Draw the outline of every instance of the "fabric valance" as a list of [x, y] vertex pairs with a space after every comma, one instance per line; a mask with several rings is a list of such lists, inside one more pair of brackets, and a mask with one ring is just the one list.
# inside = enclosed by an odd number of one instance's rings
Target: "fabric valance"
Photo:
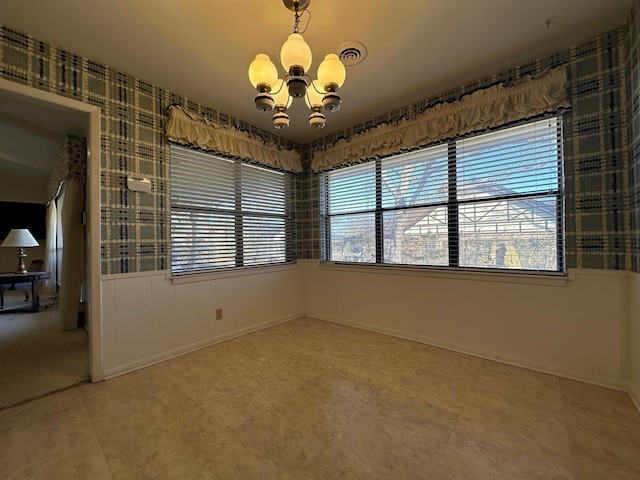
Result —
[[186, 111], [180, 106], [174, 105], [168, 108], [168, 120], [165, 127], [166, 135], [170, 141], [244, 159], [281, 170], [298, 173], [303, 171], [299, 153], [294, 150], [288, 150], [280, 149], [277, 145], [266, 143], [261, 139], [236, 129], [230, 126], [224, 126], [215, 124], [195, 113]]
[[347, 139], [340, 140], [323, 150], [313, 152], [312, 169], [317, 172], [374, 158], [395, 154], [469, 133], [497, 127], [521, 120], [559, 111], [569, 107], [566, 86], [566, 67], [562, 66], [535, 77], [526, 77], [512, 85], [506, 86], [502, 84], [479, 90], [455, 102], [438, 104], [428, 109], [414, 118], [409, 119], [405, 118], [394, 124], [383, 124]]
[[87, 145], [86, 138], [71, 135], [67, 135], [64, 139], [60, 149], [52, 165], [45, 192], [46, 198], [51, 201], [58, 193], [61, 183], [69, 177], [86, 177], [87, 173]]

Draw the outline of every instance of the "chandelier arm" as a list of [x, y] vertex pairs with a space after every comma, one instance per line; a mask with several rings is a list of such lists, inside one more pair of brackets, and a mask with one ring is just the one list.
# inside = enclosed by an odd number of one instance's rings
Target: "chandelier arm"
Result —
[[304, 77], [308, 78], [309, 82], [308, 82], [310, 86], [312, 86], [315, 91], [319, 94], [325, 95], [327, 92], [322, 90], [318, 90], [316, 87], [316, 85], [312, 78], [307, 74], [305, 74]]
[[309, 96], [308, 89], [306, 93], [305, 91], [305, 100], [306, 98], [308, 108], [313, 112], [321, 111], [323, 106], [319, 105], [315, 105], [311, 103], [311, 97]]
[[291, 76], [292, 75], [286, 74], [280, 86], [277, 91], [270, 91], [269, 93], [272, 95], [276, 95], [281, 92], [284, 87], [285, 86], [287, 81]]

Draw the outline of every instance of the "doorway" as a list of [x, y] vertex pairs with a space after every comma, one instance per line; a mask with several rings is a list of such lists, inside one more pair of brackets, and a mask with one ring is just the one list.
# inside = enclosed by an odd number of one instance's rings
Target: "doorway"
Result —
[[88, 367], [90, 380], [94, 382], [104, 380], [104, 374], [102, 366], [100, 284], [100, 108], [94, 106], [5, 80], [0, 79], [0, 115], [4, 121], [28, 122], [47, 130], [46, 125], [57, 125], [57, 131], [63, 125], [74, 134], [80, 134], [87, 139], [87, 174], [85, 186], [86, 206], [86, 228], [84, 266], [85, 275], [84, 294], [84, 317], [88, 334]]

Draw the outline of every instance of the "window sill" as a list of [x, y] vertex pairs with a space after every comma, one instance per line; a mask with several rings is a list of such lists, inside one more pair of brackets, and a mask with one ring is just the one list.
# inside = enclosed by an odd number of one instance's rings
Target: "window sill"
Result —
[[246, 276], [252, 275], [267, 274], [284, 271], [294, 270], [298, 268], [296, 263], [289, 263], [285, 264], [260, 266], [243, 267], [224, 269], [217, 271], [212, 271], [199, 273], [185, 274], [177, 276], [173, 276], [169, 272], [166, 277], [175, 285], [192, 283]]
[[478, 281], [551, 286], [564, 287], [570, 281], [575, 279], [571, 273], [529, 273], [494, 271], [481, 271], [442, 269], [435, 267], [401, 266], [365, 264], [326, 262], [320, 262], [319, 269], [357, 273], [383, 274], [409, 276], [428, 277], [466, 281]]

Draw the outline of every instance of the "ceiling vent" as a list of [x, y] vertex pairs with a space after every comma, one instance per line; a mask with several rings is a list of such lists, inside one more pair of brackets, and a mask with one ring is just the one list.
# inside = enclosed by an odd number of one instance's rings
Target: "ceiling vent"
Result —
[[342, 44], [336, 49], [336, 53], [345, 66], [353, 66], [362, 62], [367, 56], [367, 49], [365, 45], [360, 42], [355, 41], [351, 41]]

